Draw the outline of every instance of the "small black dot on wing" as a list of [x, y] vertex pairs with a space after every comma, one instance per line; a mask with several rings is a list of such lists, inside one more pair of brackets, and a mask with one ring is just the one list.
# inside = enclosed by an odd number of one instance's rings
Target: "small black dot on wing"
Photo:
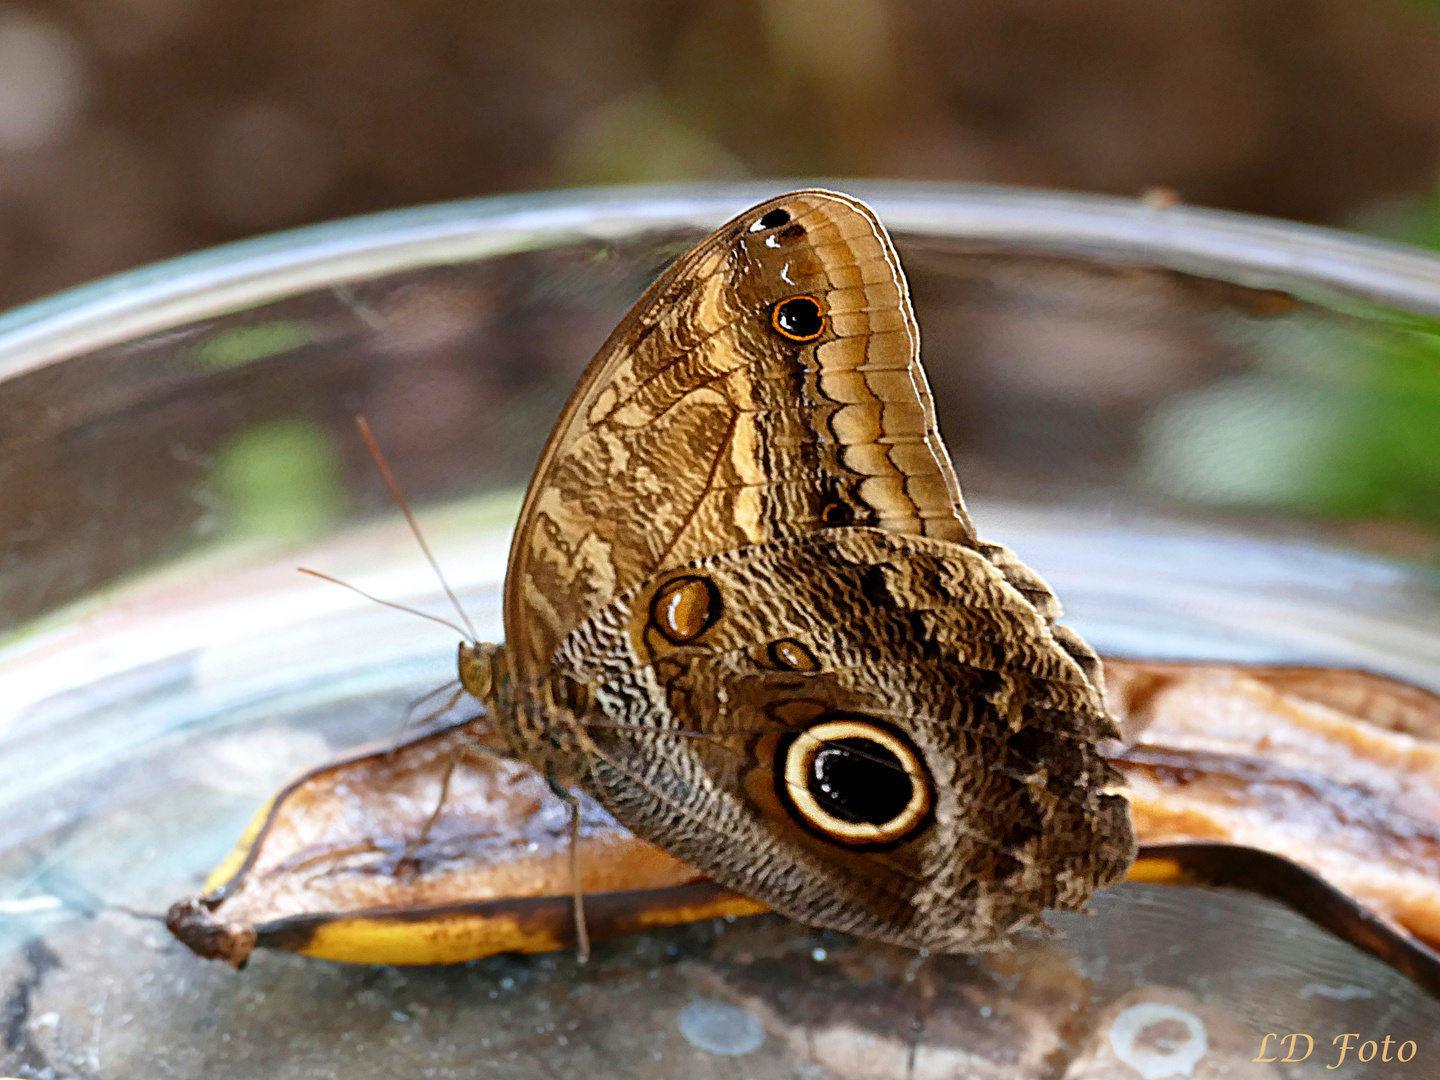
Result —
[[762, 216], [750, 226], [750, 232], [757, 232], [780, 227], [788, 223], [791, 219], [789, 212], [782, 208], [774, 208]]

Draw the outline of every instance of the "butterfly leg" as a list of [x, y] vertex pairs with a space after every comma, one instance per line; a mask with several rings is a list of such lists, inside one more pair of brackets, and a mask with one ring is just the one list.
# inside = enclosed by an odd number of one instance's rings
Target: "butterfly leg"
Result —
[[929, 967], [930, 954], [928, 950], [922, 949], [917, 952], [915, 960], [910, 964], [905, 975], [905, 983], [916, 985], [917, 995], [915, 1012], [912, 1018], [906, 1063], [906, 1080], [914, 1080], [917, 1055], [930, 1008], [936, 993], [936, 986]]
[[406, 731], [413, 726], [420, 726], [444, 714], [454, 707], [465, 691], [463, 685], [457, 688], [444, 705], [432, 710], [417, 720], [412, 718], [413, 711], [425, 702], [443, 692], [455, 683], [452, 680], [411, 701], [404, 711], [401, 723], [392, 737], [392, 752], [399, 747]]
[[582, 964], [588, 962], [590, 950], [581, 885], [579, 854], [581, 807], [579, 797], [559, 783], [553, 775], [546, 774], [547, 783], [555, 794], [570, 805], [571, 813], [570, 844], [570, 868], [573, 892], [574, 918], [577, 940], [577, 959]]
[[434, 807], [418, 835], [407, 843], [395, 866], [397, 874], [403, 868], [415, 869], [414, 855], [429, 841], [430, 834], [448, 800], [450, 788], [455, 770], [464, 755], [459, 749], [452, 753], [442, 776], [439, 795]]
[[417, 869], [415, 855], [429, 840], [431, 832], [438, 820], [448, 800], [454, 774], [461, 761], [468, 757], [489, 754], [505, 755], [496, 749], [479, 743], [459, 746], [452, 752], [442, 775], [440, 791], [434, 807], [418, 835], [407, 843], [395, 865], [394, 872], [398, 873], [404, 868]]

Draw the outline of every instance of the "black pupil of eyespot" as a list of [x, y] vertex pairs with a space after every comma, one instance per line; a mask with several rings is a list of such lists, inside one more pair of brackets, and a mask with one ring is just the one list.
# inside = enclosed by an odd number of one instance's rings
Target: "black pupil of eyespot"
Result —
[[805, 297], [796, 297], [782, 303], [777, 312], [776, 323], [784, 332], [798, 338], [808, 338], [817, 335], [823, 326], [819, 305], [812, 299]]
[[881, 826], [893, 821], [910, 803], [914, 783], [893, 752], [877, 742], [862, 737], [850, 737], [829, 742], [817, 752], [812, 760], [808, 785], [811, 794], [819, 805], [837, 818], [852, 823], [864, 823]]
[[759, 222], [762, 227], [767, 229], [774, 228], [786, 224], [790, 219], [789, 213], [783, 209], [778, 208], [770, 211], [761, 217]]

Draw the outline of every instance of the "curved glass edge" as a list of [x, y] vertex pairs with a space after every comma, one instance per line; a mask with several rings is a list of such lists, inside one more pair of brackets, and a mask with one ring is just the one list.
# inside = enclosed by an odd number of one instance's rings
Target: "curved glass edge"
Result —
[[375, 214], [282, 232], [186, 255], [120, 274], [0, 314], [0, 379], [150, 333], [324, 286], [362, 280], [405, 269], [459, 262], [573, 242], [618, 240], [644, 229], [693, 227], [706, 230], [779, 191], [816, 186], [845, 190], [867, 200], [896, 232], [985, 241], [1157, 265], [1252, 285], [1364, 300], [1440, 317], [1440, 257], [1412, 248], [1317, 227], [1228, 212], [1182, 206], [1159, 208], [1117, 197], [964, 184], [828, 179], [579, 189], [488, 197]]

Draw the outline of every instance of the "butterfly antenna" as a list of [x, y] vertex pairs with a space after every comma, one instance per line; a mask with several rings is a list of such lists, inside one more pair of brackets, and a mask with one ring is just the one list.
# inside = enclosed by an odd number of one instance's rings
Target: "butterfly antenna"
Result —
[[354, 419], [361, 435], [385, 482], [394, 501], [402, 512], [414, 536], [468, 631], [469, 641], [479, 644], [479, 637], [468, 615], [464, 610], [434, 556], [419, 527], [418, 523], [393, 476], [364, 416], [358, 414]]
[[423, 611], [377, 597], [353, 585], [316, 570], [300, 567], [297, 571], [340, 586], [376, 603], [421, 617], [448, 627], [464, 638], [467, 631], [450, 621]]

